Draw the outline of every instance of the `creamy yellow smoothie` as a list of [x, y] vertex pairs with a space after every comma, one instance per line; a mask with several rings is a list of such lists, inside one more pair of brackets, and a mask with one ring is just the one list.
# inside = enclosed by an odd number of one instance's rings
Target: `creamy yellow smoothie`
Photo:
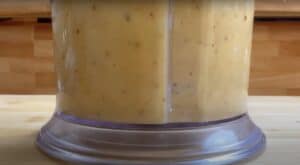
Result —
[[246, 113], [246, 102], [248, 83], [254, 0], [230, 0], [226, 1], [214, 0], [61, 0], [52, 0], [54, 42], [55, 46], [55, 58], [58, 81], [57, 110], [80, 118], [111, 122], [155, 124], [178, 122], [200, 122], [224, 119]]
[[230, 117], [237, 116], [247, 111], [246, 102], [248, 94], [248, 85], [253, 24], [254, 0], [175, 0], [173, 4], [173, 24], [171, 45], [172, 94], [172, 110], [169, 116], [169, 121], [208, 121], [224, 119]]
[[162, 123], [167, 121], [167, 113], [166, 109], [167, 105], [167, 89], [168, 37], [168, 1], [162, 0], [151, 1], [129, 0], [88, 0], [55, 0], [53, 6], [53, 10], [55, 45], [56, 50], [55, 55], [56, 59], [58, 78], [58, 87], [57, 108], [62, 111], [69, 114], [73, 114], [79, 117], [91, 119], [97, 119], [106, 121], [142, 123]]

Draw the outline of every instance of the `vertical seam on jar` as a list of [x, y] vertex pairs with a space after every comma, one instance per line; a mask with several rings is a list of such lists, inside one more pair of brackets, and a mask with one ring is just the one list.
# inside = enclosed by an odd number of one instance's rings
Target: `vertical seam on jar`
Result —
[[[254, 19], [255, 11], [253, 10], [255, 7], [255, 2], [256, 4], [255, 0], [250, 0], [249, 3], [251, 3], [251, 11], [252, 9], [251, 16], [251, 28], [249, 33], [250, 37], [250, 45], [248, 49], [248, 61], [249, 59], [248, 63], [247, 80], [247, 98], [249, 94], [249, 87], [250, 81], [249, 83], [250, 78], [250, 74], [251, 58], [252, 51], [253, 45], [253, 41], [252, 43], [253, 39], [254, 25]], [[248, 110], [248, 108], [245, 109]]]
[[[215, 47], [214, 46], [211, 51], [208, 48], [208, 52], [204, 52], [209, 54], [205, 54], [204, 53], [205, 59], [205, 66], [204, 70], [206, 74], [206, 77], [199, 76], [198, 79], [202, 78], [204, 79], [203, 88], [203, 92], [200, 97], [201, 97], [202, 101], [199, 100], [199, 93], [198, 96], [198, 111], [200, 111], [200, 117], [202, 121], [207, 116], [207, 112], [209, 108], [207, 107], [208, 99], [208, 95], [210, 95], [211, 94], [207, 92], [211, 92], [207, 89], [211, 89], [210, 86], [211, 84], [207, 81], [209, 81], [209, 72], [211, 60], [209, 59], [212, 54], [210, 54], [210, 53], [214, 51]], [[213, 11], [213, 2], [209, 4], [208, 4], [207, 8], [211, 11], [211, 15], [206, 19], [211, 21], [206, 25], [209, 26], [213, 26], [216, 24], [215, 17], [215, 11]], [[207, 47], [209, 47], [213, 44], [216, 44], [215, 41], [216, 32], [214, 31], [211, 35], [207, 34], [205, 34], [207, 39], [206, 44]], [[198, 88], [198, 93], [199, 91], [199, 85]]]
[[165, 112], [164, 123], [169, 122], [169, 114], [172, 110], [172, 84], [171, 86], [172, 80], [171, 73], [172, 67], [171, 63], [172, 53], [172, 40], [173, 22], [173, 0], [168, 0], [167, 13], [167, 26], [166, 30], [167, 38], [166, 45], [167, 43], [166, 58], [166, 64], [165, 68], [166, 72], [166, 93], [165, 97], [166, 97], [165, 108]]

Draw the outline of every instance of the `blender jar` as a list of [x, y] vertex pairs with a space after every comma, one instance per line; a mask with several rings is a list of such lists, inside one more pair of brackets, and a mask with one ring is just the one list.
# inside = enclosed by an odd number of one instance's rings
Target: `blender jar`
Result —
[[58, 93], [56, 111], [52, 119], [40, 132], [37, 143], [42, 150], [52, 156], [69, 162], [85, 164], [131, 164], [152, 164], [229, 164], [258, 155], [264, 149], [265, 139], [261, 131], [252, 123], [247, 114], [247, 97], [254, 8], [254, 0], [231, 0], [225, 1], [213, 0], [90, 0], [52, 0], [52, 11]]

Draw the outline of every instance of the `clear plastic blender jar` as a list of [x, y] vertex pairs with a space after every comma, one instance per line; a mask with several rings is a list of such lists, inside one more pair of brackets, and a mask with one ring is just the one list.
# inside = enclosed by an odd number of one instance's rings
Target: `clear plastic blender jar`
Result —
[[254, 0], [138, 0], [52, 0], [52, 8], [58, 92], [56, 111], [50, 122], [42, 129], [37, 142], [41, 149], [52, 156], [69, 162], [88, 164], [128, 164], [132, 165], [137, 164], [205, 164], [230, 164], [257, 155], [264, 148], [265, 138], [259, 129], [252, 123], [247, 114], [247, 102], [254, 6]]

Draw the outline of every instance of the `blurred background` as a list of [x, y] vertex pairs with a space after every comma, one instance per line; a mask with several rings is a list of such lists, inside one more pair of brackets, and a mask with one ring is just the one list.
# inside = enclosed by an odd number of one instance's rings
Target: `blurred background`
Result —
[[[54, 70], [51, 22], [51, 16], [49, 0], [0, 0], [0, 94], [51, 94], [55, 93], [56, 87], [56, 83]], [[253, 42], [252, 60], [250, 82], [250, 87], [249, 91], [250, 95], [300, 95], [300, 0], [257, 0], [256, 5], [256, 13]]]

